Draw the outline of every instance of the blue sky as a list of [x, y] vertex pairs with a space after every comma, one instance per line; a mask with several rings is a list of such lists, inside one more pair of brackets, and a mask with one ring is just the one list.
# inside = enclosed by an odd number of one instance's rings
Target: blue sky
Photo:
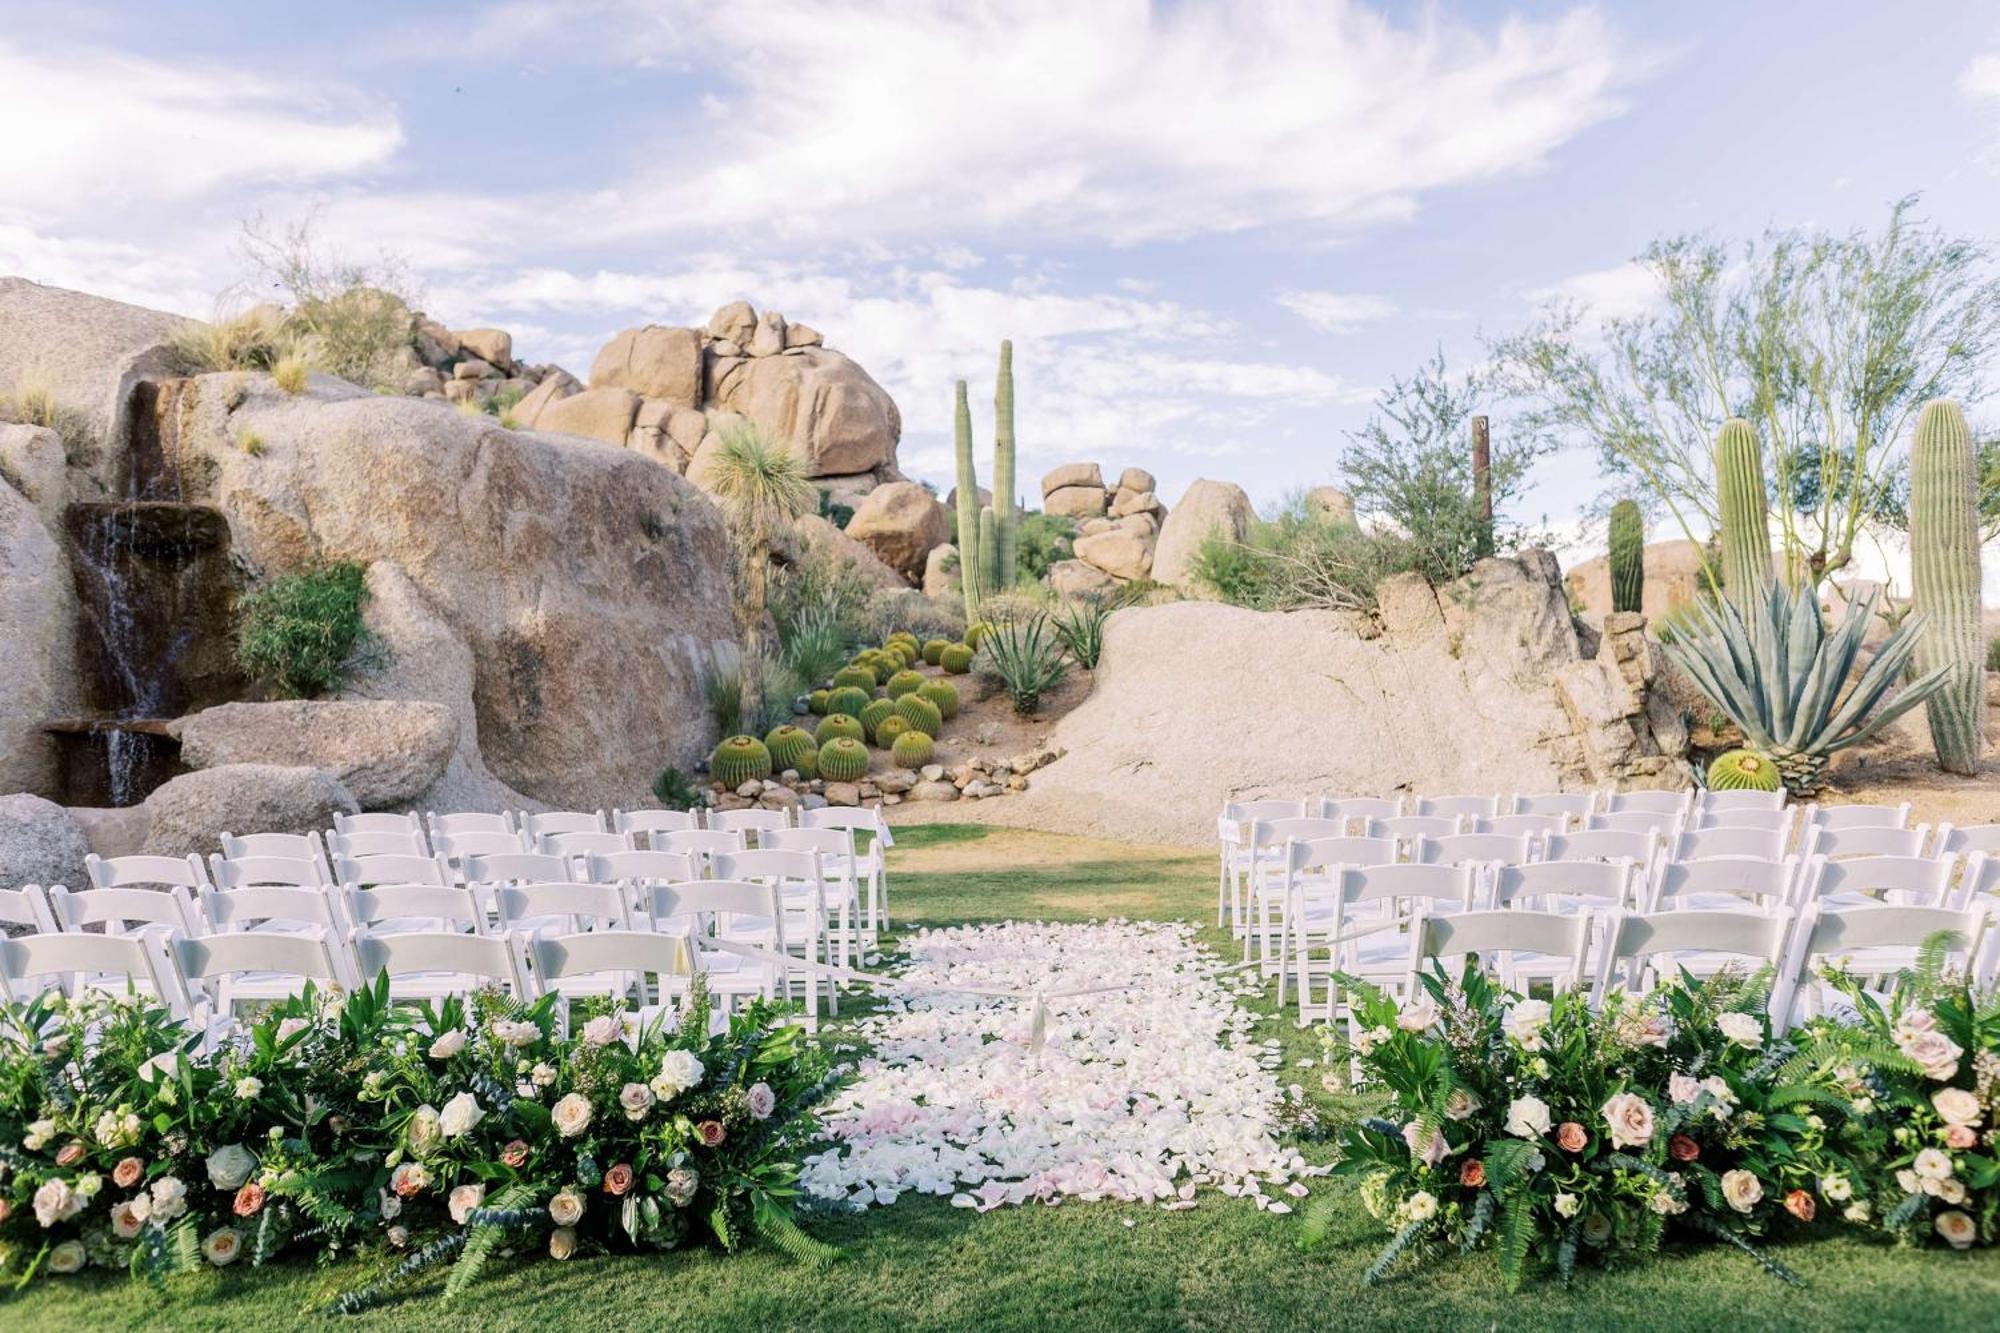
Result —
[[[1197, 475], [1240, 480], [1260, 502], [1335, 477], [1340, 447], [1378, 389], [1440, 346], [1461, 366], [1555, 293], [1629, 313], [1649, 297], [1625, 263], [1654, 236], [1687, 229], [1745, 238], [1767, 225], [1876, 226], [1895, 197], [1922, 190], [1926, 215], [1951, 231], [1988, 238], [2000, 205], [2000, 6], [1967, 2], [1368, 4], [1331, 0], [926, 2], [521, 0], [476, 6], [0, 3], [0, 270], [201, 315], [242, 272], [238, 224], [258, 212], [279, 223], [316, 211], [325, 242], [361, 259], [384, 249], [406, 258], [440, 319], [512, 328], [521, 354], [581, 371], [610, 332], [640, 322], [692, 322], [737, 296], [816, 326], [884, 382], [904, 410], [904, 469], [948, 485], [950, 381], [963, 375], [986, 398], [998, 339], [1015, 339], [1024, 475], [1079, 457], [1152, 468], [1169, 502]], [[1549, 465], [1520, 517], [1564, 525], [1597, 488], [1587, 458]]]

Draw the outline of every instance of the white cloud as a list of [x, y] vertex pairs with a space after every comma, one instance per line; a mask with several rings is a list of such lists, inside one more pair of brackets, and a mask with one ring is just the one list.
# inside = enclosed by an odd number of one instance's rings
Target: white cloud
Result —
[[1656, 308], [1662, 295], [1658, 278], [1640, 263], [1629, 263], [1578, 273], [1549, 285], [1528, 290], [1524, 294], [1529, 301], [1538, 305], [1554, 300], [1571, 301], [1585, 307], [1590, 318], [1596, 322], [1640, 316]]
[[1344, 335], [1352, 333], [1365, 324], [1386, 319], [1398, 313], [1398, 307], [1386, 297], [1371, 294], [1343, 293], [1319, 290], [1295, 290], [1279, 293], [1277, 303], [1320, 332], [1330, 335]]
[[1988, 52], [1975, 57], [1960, 74], [1956, 86], [1963, 95], [1980, 100], [2000, 98], [2000, 52]]

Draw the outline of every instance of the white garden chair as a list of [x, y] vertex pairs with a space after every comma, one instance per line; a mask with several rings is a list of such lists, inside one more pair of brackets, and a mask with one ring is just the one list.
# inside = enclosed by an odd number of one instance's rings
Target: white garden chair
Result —
[[681, 1012], [687, 1001], [694, 969], [694, 946], [688, 934], [645, 931], [596, 931], [575, 934], [535, 935], [527, 947], [534, 971], [542, 987], [564, 997], [558, 1011], [564, 1032], [569, 1030], [568, 1003], [587, 996], [634, 997], [642, 1024], [664, 1007]]
[[1543, 860], [1554, 862], [1587, 861], [1628, 861], [1644, 869], [1651, 866], [1661, 846], [1661, 839], [1655, 831], [1629, 831], [1608, 829], [1558, 835], [1547, 838], [1542, 849]]
[[710, 862], [714, 857], [748, 850], [745, 836], [741, 831], [704, 829], [654, 835], [654, 846], [661, 851], [688, 855], [700, 862]]
[[1502, 815], [1476, 820], [1471, 831], [1477, 833], [1528, 837], [1538, 849], [1546, 838], [1566, 833], [1570, 826], [1568, 816], [1554, 813], [1519, 813]]
[[516, 882], [557, 882], [574, 880], [572, 858], [554, 854], [516, 851], [467, 858], [464, 868], [464, 879], [468, 884], [493, 885]]
[[59, 929], [44, 892], [39, 885], [29, 884], [17, 889], [0, 889], [0, 926], [19, 927], [30, 933], [54, 934]]
[[816, 810], [801, 810], [799, 820], [800, 828], [846, 830], [854, 840], [855, 872], [867, 887], [862, 891], [864, 909], [861, 928], [864, 938], [872, 945], [881, 931], [888, 928], [889, 922], [886, 870], [886, 853], [894, 844], [893, 832], [879, 808], [845, 807], [827, 807]]
[[549, 934], [571, 935], [633, 928], [630, 902], [619, 883], [580, 883], [571, 881], [501, 882], [494, 891], [501, 929], [530, 935]]
[[353, 948], [364, 986], [386, 973], [392, 999], [432, 999], [468, 994], [492, 983], [503, 987], [518, 999], [532, 999], [535, 993], [522, 956], [521, 940], [512, 934], [495, 937], [444, 932], [379, 933], [363, 927], [353, 935]]
[[1640, 810], [1595, 812], [1585, 820], [1584, 830], [1588, 832], [1615, 831], [1653, 835], [1664, 842], [1670, 842], [1681, 831], [1682, 821], [1680, 814]]
[[1360, 797], [1335, 797], [1322, 795], [1313, 807], [1303, 813], [1324, 819], [1335, 819], [1344, 822], [1343, 834], [1352, 834], [1368, 820], [1400, 817], [1405, 813], [1404, 800], [1400, 795], [1388, 798]]
[[408, 833], [425, 840], [423, 855], [429, 851], [426, 827], [420, 816], [413, 812], [405, 813], [377, 812], [354, 814], [335, 812], [333, 832], [343, 834], [370, 833]]
[[349, 887], [345, 890], [344, 910], [350, 923], [377, 936], [407, 933], [442, 933], [462, 931], [483, 936], [487, 931], [487, 914], [473, 889], [465, 886], [445, 886], [404, 883], [365, 888]]
[[634, 849], [628, 834], [602, 831], [575, 832], [542, 834], [537, 841], [537, 849], [544, 854], [558, 856], [578, 861], [592, 854], [602, 854]]
[[440, 814], [433, 812], [426, 815], [428, 827], [434, 841], [441, 836], [453, 836], [465, 834], [519, 834], [520, 828], [513, 813], [504, 812], [467, 812]]
[[1693, 809], [1697, 816], [1747, 813], [1751, 812], [1774, 813], [1788, 809], [1787, 794], [1782, 788], [1776, 791], [1704, 789], [1695, 794]]
[[1457, 865], [1473, 863], [1490, 864], [1524, 863], [1532, 859], [1533, 841], [1528, 834], [1466, 832], [1442, 837], [1420, 837], [1412, 849], [1411, 861], [1421, 864]]
[[1772, 910], [1787, 907], [1793, 898], [1800, 865], [1796, 856], [1781, 859], [1734, 856], [1717, 856], [1695, 861], [1665, 861], [1657, 867], [1648, 900], [1648, 911], [1657, 912], [1676, 910], [1718, 911], [1739, 909]]
[[1568, 912], [1636, 907], [1641, 889], [1641, 868], [1629, 860], [1577, 860], [1506, 865], [1499, 867], [1494, 879], [1493, 904], [1496, 909]]
[[328, 850], [336, 857], [358, 858], [381, 855], [427, 856], [431, 854], [430, 843], [419, 830], [405, 828], [392, 830], [357, 830], [350, 832], [335, 831], [327, 839]]
[[2000, 856], [1975, 852], [1966, 858], [1959, 885], [1953, 899], [1954, 905], [1967, 907], [1982, 903], [1990, 907], [2000, 906]]
[[1832, 860], [1849, 857], [1923, 857], [1929, 838], [1929, 827], [1853, 826], [1834, 828], [1822, 825], [1808, 825], [1802, 834], [1800, 849], [1803, 858], [1822, 857]]
[[[1262, 913], [1252, 925], [1259, 944], [1260, 971], [1266, 976], [1275, 971], [1279, 981], [1278, 1005], [1284, 1005], [1288, 973], [1301, 950], [1308, 952], [1315, 932], [1330, 942], [1338, 912], [1337, 902], [1340, 871], [1348, 866], [1393, 863], [1398, 849], [1393, 839], [1334, 836], [1292, 841], [1284, 849], [1282, 893], [1265, 898]], [[1274, 897], [1278, 905], [1279, 939], [1272, 941], [1268, 907]], [[1393, 904], [1382, 904], [1379, 916], [1385, 921], [1393, 919]], [[1250, 941], [1246, 932], [1245, 959], [1250, 960]]]
[[111, 935], [105, 934], [59, 933], [0, 938], [0, 997], [12, 1003], [26, 1003], [53, 986], [72, 998], [87, 988], [136, 993], [156, 999], [176, 1017], [185, 1019], [191, 1008], [179, 973], [167, 955], [166, 937], [158, 934]]
[[1483, 970], [1508, 989], [1525, 990], [1527, 976], [1549, 981], [1557, 990], [1577, 990], [1585, 985], [1594, 917], [1589, 913], [1497, 910], [1438, 915], [1419, 912], [1412, 924], [1407, 975], [1402, 993], [1412, 997], [1419, 991], [1426, 960], [1437, 959], [1456, 977], [1465, 955], [1477, 955]]
[[1600, 795], [1594, 791], [1575, 792], [1517, 793], [1504, 806], [1505, 812], [1515, 815], [1536, 815], [1553, 816], [1567, 821], [1566, 827], [1555, 831], [1563, 832], [1572, 827], [1581, 827], [1583, 823], [1599, 807]]
[[[1338, 985], [1332, 974], [1345, 973], [1395, 990], [1406, 977], [1408, 940], [1397, 927], [1406, 919], [1399, 913], [1387, 920], [1371, 919], [1367, 907], [1381, 903], [1394, 912], [1400, 903], [1435, 914], [1471, 909], [1476, 882], [1473, 866], [1380, 864], [1366, 867], [1344, 866], [1339, 872], [1328, 939], [1327, 994], [1321, 1016], [1331, 1023], [1340, 1012]], [[1296, 968], [1301, 1020], [1310, 1018], [1313, 966], [1305, 936], [1300, 934]]]
[[104, 858], [93, 853], [86, 855], [85, 863], [91, 889], [155, 886], [162, 887], [179, 886], [192, 892], [208, 885], [210, 881], [199, 856], [192, 854], [182, 857], [139, 855]]
[[[652, 887], [648, 905], [657, 931], [666, 934], [683, 931], [696, 947], [694, 967], [706, 976], [708, 988], [727, 1007], [746, 997], [771, 998], [789, 990], [789, 964], [780, 964], [773, 958], [748, 957], [718, 947], [724, 944], [747, 944], [777, 957], [789, 958], [790, 952], [784, 933], [785, 919], [775, 886], [767, 883], [708, 880]], [[807, 1014], [808, 1028], [817, 1028], [817, 1011]]]
[[325, 882], [332, 882], [331, 864], [324, 841], [317, 832], [305, 834], [275, 833], [257, 833], [240, 836], [224, 831], [219, 837], [221, 855], [227, 860], [239, 860], [252, 857], [284, 858], [309, 862], [320, 868]]
[[1797, 903], [1817, 903], [1830, 909], [1882, 904], [1944, 908], [1951, 898], [1956, 858], [1949, 855], [1937, 858], [1901, 855], [1883, 855], [1834, 860], [1818, 855], [1803, 864]]
[[1249, 846], [1250, 826], [1254, 821], [1307, 817], [1307, 801], [1301, 800], [1266, 799], [1225, 803], [1217, 824], [1220, 853], [1217, 926], [1229, 925], [1236, 935], [1243, 936], [1247, 930], [1246, 901], [1247, 884], [1256, 867]]
[[191, 993], [198, 988], [209, 997], [205, 1037], [211, 1045], [234, 1020], [238, 1007], [246, 1003], [268, 1003], [302, 994], [308, 980], [323, 988], [351, 988], [356, 980], [345, 960], [345, 951], [326, 927], [316, 926], [290, 933], [244, 932], [212, 935], [198, 939], [175, 939], [172, 944], [174, 960]]
[[438, 833], [433, 836], [432, 844], [436, 854], [445, 858], [449, 864], [462, 866], [469, 858], [531, 851], [528, 841], [517, 831], [475, 830], [455, 833]]
[[[323, 897], [331, 886], [321, 868], [312, 862], [287, 857], [253, 856], [232, 860], [217, 854], [211, 856], [212, 889], [230, 892], [261, 886], [318, 889]], [[206, 888], [197, 892], [197, 901], [212, 890]]]
[[1694, 832], [1730, 830], [1750, 830], [1779, 834], [1783, 844], [1781, 852], [1788, 851], [1795, 832], [1798, 812], [1796, 807], [1769, 809], [1745, 807], [1695, 811], [1689, 829]]
[[178, 884], [163, 888], [121, 887], [72, 891], [57, 885], [47, 891], [50, 909], [61, 932], [80, 932], [97, 925], [105, 935], [197, 935], [201, 929], [189, 889]]
[[2000, 823], [1994, 823], [1960, 827], [1947, 822], [1938, 825], [1934, 839], [1934, 854], [1946, 853], [1963, 854], [1977, 852], [1991, 855], [2000, 854]]
[[1258, 818], [1242, 821], [1242, 845], [1248, 866], [1246, 897], [1239, 910], [1243, 917], [1244, 960], [1249, 961], [1254, 956], [1265, 963], [1267, 975], [1281, 965], [1283, 954], [1272, 954], [1271, 911], [1275, 905], [1282, 914], [1286, 845], [1295, 841], [1311, 841], [1344, 836], [1348, 824], [1345, 820], [1306, 816], [1302, 817]]
[[345, 919], [340, 892], [317, 881], [318, 870], [308, 864], [283, 858], [249, 858], [235, 863], [217, 859], [217, 886], [202, 890], [195, 903], [203, 926], [199, 934], [255, 933], [260, 935], [293, 934], [322, 930], [335, 950], [345, 959], [345, 940], [351, 924]]
[[342, 857], [335, 862], [335, 881], [344, 887], [387, 885], [418, 885], [451, 886], [458, 882], [445, 856], [441, 853], [432, 856], [388, 855], [359, 858]]
[[[783, 915], [783, 938], [788, 948], [809, 965], [800, 970], [809, 1013], [817, 1014], [820, 992], [823, 986], [831, 1013], [838, 1014], [838, 988], [833, 978], [815, 970], [813, 964], [848, 967], [851, 961], [835, 942], [850, 937], [852, 922], [842, 901], [837, 936], [830, 917], [824, 872], [817, 852], [757, 849], [715, 857], [715, 877], [722, 881], [768, 883], [776, 890]], [[787, 997], [792, 979], [786, 976]]]
[[627, 835], [634, 847], [643, 848], [653, 846], [649, 839], [656, 833], [687, 831], [702, 828], [700, 812], [693, 810], [644, 809], [635, 811], [613, 810], [611, 819], [613, 831]]
[[1805, 829], [1845, 830], [1859, 828], [1907, 828], [1913, 807], [1908, 801], [1897, 804], [1859, 804], [1826, 806], [1815, 803], [1806, 808], [1802, 822]]
[[1749, 857], [1767, 860], [1782, 860], [1788, 852], [1789, 830], [1742, 827], [1716, 827], [1682, 833], [1674, 842], [1669, 854], [1676, 860], [1689, 861], [1719, 856]]
[[829, 902], [845, 905], [833, 917], [840, 956], [850, 959], [862, 946], [872, 947], [874, 941], [865, 930], [865, 910], [861, 900], [862, 875], [857, 868], [852, 829], [842, 828], [790, 828], [760, 832], [760, 849], [817, 854]]
[[1389, 818], [1368, 820], [1362, 825], [1364, 837], [1392, 838], [1397, 841], [1406, 857], [1419, 839], [1455, 836], [1466, 829], [1468, 821], [1458, 816], [1401, 815]]
[[531, 842], [537, 842], [547, 834], [561, 833], [604, 832], [607, 826], [605, 812], [561, 811], [550, 811], [539, 813], [520, 812], [516, 824]]
[[1496, 795], [1450, 795], [1433, 797], [1417, 796], [1412, 814], [1423, 816], [1455, 817], [1468, 822], [1494, 817], [1500, 813], [1501, 798]]
[[[1978, 968], [1983, 953], [1982, 944], [1989, 922], [1986, 908], [1957, 909], [1908, 905], [1841, 907], [1813, 902], [1802, 910], [1770, 1012], [1780, 1031], [1796, 1017], [1810, 1018], [1821, 1012], [1838, 1011], [1845, 999], [1818, 980], [1819, 964], [1833, 959], [1871, 984], [1868, 989], [1887, 997], [1896, 974], [1910, 964], [1925, 941], [1944, 931], [1959, 937], [1950, 954], [1970, 970]], [[1975, 972], [1975, 985], [1991, 979]]]
[[1671, 816], [1677, 819], [1684, 818], [1689, 808], [1691, 793], [1687, 791], [1637, 790], [1626, 792], [1608, 792], [1599, 806], [1599, 814], [1634, 814], [1638, 813]]
[[707, 828], [740, 831], [759, 848], [764, 845], [759, 839], [764, 832], [788, 829], [793, 826], [789, 813], [784, 810], [749, 808], [729, 811], [710, 811], [707, 820]]
[[1600, 948], [1593, 1003], [1601, 1004], [1624, 967], [1623, 984], [1628, 991], [1641, 994], [1651, 989], [1662, 968], [1684, 967], [1695, 976], [1711, 976], [1728, 966], [1781, 965], [1793, 914], [1781, 908], [1725, 911], [1694, 910], [1612, 915], [1606, 922], [1604, 947]]

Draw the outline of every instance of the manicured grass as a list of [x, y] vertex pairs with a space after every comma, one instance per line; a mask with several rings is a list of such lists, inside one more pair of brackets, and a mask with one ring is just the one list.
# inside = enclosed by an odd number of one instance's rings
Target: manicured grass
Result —
[[[1327, 1244], [1308, 1256], [1296, 1248], [1297, 1223], [1215, 1196], [1185, 1214], [1112, 1203], [998, 1210], [982, 1216], [909, 1195], [891, 1207], [814, 1225], [848, 1257], [825, 1272], [799, 1267], [764, 1249], [731, 1259], [710, 1251], [494, 1266], [468, 1297], [448, 1308], [436, 1300], [442, 1276], [412, 1289], [409, 1299], [348, 1321], [302, 1312], [355, 1282], [355, 1268], [296, 1263], [183, 1278], [161, 1293], [114, 1275], [41, 1282], [0, 1306], [0, 1329], [164, 1328], [186, 1330], [300, 1327], [449, 1330], [644, 1328], [707, 1330], [1083, 1330], [1444, 1329], [1572, 1330], [1643, 1329], [1978, 1330], [2000, 1325], [2000, 1255], [1908, 1252], [1846, 1238], [1784, 1247], [1781, 1257], [1810, 1283], [1804, 1290], [1780, 1286], [1742, 1257], [1713, 1248], [1675, 1250], [1628, 1272], [1582, 1272], [1570, 1289], [1548, 1280], [1513, 1298], [1500, 1291], [1491, 1255], [1450, 1259], [1362, 1290], [1357, 1281], [1384, 1238], [1344, 1183], [1319, 1183], [1346, 1199]], [[928, 826], [900, 832], [890, 867], [898, 926], [1012, 918], [1063, 920], [1115, 915], [1213, 921], [1213, 861], [1200, 855], [969, 826]], [[1309, 1037], [1274, 1021], [1290, 1060], [1317, 1054]], [[1287, 1071], [1312, 1087], [1317, 1069]]]

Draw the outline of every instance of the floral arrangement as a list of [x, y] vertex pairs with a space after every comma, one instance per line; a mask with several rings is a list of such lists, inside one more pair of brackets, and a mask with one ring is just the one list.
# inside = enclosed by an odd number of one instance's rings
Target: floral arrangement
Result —
[[312, 992], [275, 1006], [235, 1039], [210, 1050], [162, 1010], [134, 997], [49, 995], [0, 1012], [0, 1247], [15, 1282], [102, 1265], [154, 1276], [205, 1264], [260, 1263], [288, 1249], [313, 1245], [328, 1257], [359, 1249], [380, 1255], [381, 1270], [335, 1305], [358, 1310], [427, 1268], [453, 1262], [446, 1298], [466, 1288], [497, 1249], [538, 1245], [559, 1261], [587, 1248], [660, 1250], [707, 1236], [734, 1251], [752, 1232], [809, 1261], [829, 1252], [794, 1225], [798, 1149], [816, 1133], [810, 1109], [836, 1085], [822, 1058], [776, 1006], [751, 1005], [713, 1032], [707, 994], [698, 982], [679, 1026], [623, 1015], [608, 1001], [579, 1001], [570, 1012], [575, 1035], [558, 1035], [554, 995], [524, 1006], [494, 991], [418, 1005], [390, 1002], [385, 979], [349, 994]]
[[[1533, 1271], [1553, 1269], [1566, 1280], [1580, 1261], [1614, 1263], [1656, 1251], [1670, 1230], [1735, 1244], [1780, 1278], [1792, 1275], [1757, 1246], [1758, 1239], [1816, 1226], [1826, 1208], [1865, 1209], [1857, 1190], [1864, 1170], [1853, 1153], [1871, 1140], [1855, 1128], [1829, 1052], [1771, 1038], [1763, 979], [1725, 975], [1703, 984], [1685, 976], [1639, 999], [1614, 992], [1597, 1011], [1578, 993], [1540, 1000], [1501, 990], [1471, 966], [1455, 981], [1436, 968], [1402, 1007], [1378, 988], [1347, 978], [1355, 1016], [1353, 1037], [1334, 1043], [1389, 1095], [1389, 1119], [1364, 1121], [1341, 1132], [1337, 1171], [1361, 1178], [1364, 1203], [1394, 1234], [1364, 1279], [1373, 1283], [1403, 1255], [1496, 1244], [1503, 1281], [1513, 1291]], [[1325, 1234], [1325, 1204], [1305, 1219], [1308, 1246]]]

